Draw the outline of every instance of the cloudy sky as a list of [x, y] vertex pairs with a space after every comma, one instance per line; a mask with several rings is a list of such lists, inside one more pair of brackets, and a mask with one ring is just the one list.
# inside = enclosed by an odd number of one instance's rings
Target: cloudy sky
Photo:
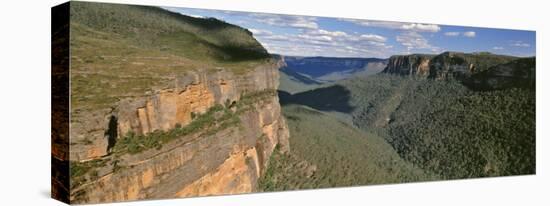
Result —
[[482, 51], [519, 56], [535, 56], [535, 32], [529, 31], [468, 27], [429, 24], [363, 20], [269, 14], [197, 9], [168, 7], [164, 9], [196, 17], [213, 17], [249, 29], [260, 42], [270, 53], [287, 55], [302, 56], [362, 57], [374, 57], [385, 58], [397, 54], [422, 53], [440, 53], [444, 51], [478, 52]]

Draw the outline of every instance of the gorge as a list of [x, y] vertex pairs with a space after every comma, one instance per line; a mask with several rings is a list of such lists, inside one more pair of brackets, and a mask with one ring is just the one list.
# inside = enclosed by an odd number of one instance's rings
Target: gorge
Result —
[[[68, 2], [64, 8], [70, 15], [52, 29], [52, 196], [65, 202], [80, 204], [277, 191], [488, 177], [535, 174], [535, 158], [536, 58], [495, 54], [487, 52], [460, 52], [448, 51], [436, 54], [406, 54], [375, 58], [317, 56], [294, 56], [268, 53], [269, 44], [257, 41], [262, 37], [258, 30], [243, 28], [216, 18], [185, 15], [167, 8], [83, 2]], [[352, 42], [360, 40], [372, 45], [386, 46], [387, 38], [377, 35], [349, 35]], [[319, 34], [330, 35], [320, 41], [347, 36], [345, 32], [330, 32], [320, 29]]]

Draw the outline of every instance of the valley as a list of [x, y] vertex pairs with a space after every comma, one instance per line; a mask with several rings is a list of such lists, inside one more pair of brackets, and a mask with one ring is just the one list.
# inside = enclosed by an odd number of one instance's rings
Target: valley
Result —
[[365, 77], [379, 73], [384, 69], [388, 60], [375, 58], [348, 58], [326, 57], [308, 57], [286, 56], [275, 55], [275, 58], [279, 59], [284, 62], [283, 66], [280, 69], [280, 83], [279, 90], [292, 94], [326, 86], [341, 80], [348, 79], [354, 77]]
[[[280, 90], [279, 96], [290, 132], [290, 144], [294, 152], [290, 155], [275, 155], [269, 171], [274, 173], [262, 181], [271, 183], [263, 188], [270, 190], [300, 189], [318, 187], [358, 185], [418, 181], [535, 174], [535, 113], [534, 58], [520, 58], [487, 54], [470, 54], [447, 52], [439, 55], [427, 55], [393, 56], [384, 70], [374, 75], [352, 77], [333, 82], [320, 84], [315, 88], [296, 93]], [[308, 167], [302, 165], [315, 165], [316, 171], [308, 175]], [[294, 167], [303, 168], [297, 173], [292, 173]], [[362, 168], [354, 168], [348, 165], [366, 165]], [[348, 167], [351, 171], [338, 171]], [[324, 147], [324, 149], [311, 149], [315, 147]], [[393, 162], [389, 166], [381, 163]]]

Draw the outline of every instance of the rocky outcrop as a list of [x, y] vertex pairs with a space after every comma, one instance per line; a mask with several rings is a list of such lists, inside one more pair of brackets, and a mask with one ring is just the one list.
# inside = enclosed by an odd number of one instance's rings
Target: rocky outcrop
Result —
[[[249, 73], [236, 75], [222, 70], [212, 73], [195, 72], [174, 79], [174, 88], [166, 88], [138, 98], [123, 99], [113, 109], [83, 114], [71, 124], [72, 141], [71, 160], [79, 160], [84, 164], [90, 160], [102, 162], [102, 167], [96, 168], [94, 176], [78, 184], [74, 184], [71, 193], [71, 202], [82, 203], [93, 203], [144, 199], [245, 193], [256, 191], [258, 179], [267, 165], [272, 152], [278, 146], [282, 152], [289, 151], [288, 131], [275, 90], [278, 86], [278, 64], [270, 63], [259, 67]], [[177, 138], [157, 148], [150, 149], [136, 154], [111, 154], [111, 147], [128, 133], [141, 134], [144, 139], [153, 131], [168, 131], [177, 127], [184, 127], [193, 122], [195, 116], [203, 114], [216, 104], [228, 106], [245, 104], [240, 102], [246, 102], [246, 109], [234, 114], [238, 116], [239, 124], [213, 132], [198, 132]]]
[[416, 54], [414, 55], [403, 55], [393, 56], [390, 58], [386, 68], [382, 71], [385, 73], [413, 76], [422, 77], [427, 78], [430, 74], [430, 60], [434, 57], [431, 55], [422, 55]]
[[485, 70], [487, 68], [483, 68], [470, 58], [466, 54], [462, 53], [446, 52], [441, 54], [434, 57], [430, 66], [431, 71], [430, 78], [437, 79], [447, 79], [452, 78], [463, 79], [470, 76], [476, 72], [481, 70]]
[[106, 131], [109, 131], [109, 125], [112, 109], [101, 109], [103, 110], [87, 111], [72, 111], [71, 116], [69, 135], [70, 137], [70, 161], [85, 161], [90, 160], [104, 156], [108, 154], [109, 140], [109, 136], [107, 136]]
[[261, 66], [249, 73], [238, 75], [221, 70], [216, 72], [195, 72], [174, 79], [173, 87], [160, 90], [142, 97], [123, 99], [114, 108], [91, 111], [76, 111], [72, 112], [71, 129], [71, 153], [70, 160], [75, 161], [86, 161], [107, 155], [109, 147], [116, 138], [121, 137], [131, 131], [137, 134], [145, 134], [157, 130], [167, 130], [173, 128], [177, 125], [184, 126], [191, 122], [192, 116], [206, 112], [212, 105], [231, 103], [237, 101], [241, 95], [251, 92], [278, 88], [278, 63]]
[[438, 80], [453, 79], [463, 80], [472, 76], [473, 74], [487, 70], [491, 67], [511, 61], [518, 58], [509, 56], [497, 55], [489, 53], [471, 53], [449, 52], [445, 52], [438, 55], [413, 54], [409, 55], [398, 55], [390, 57], [388, 65], [383, 72], [386, 73], [414, 77], [436, 79]]

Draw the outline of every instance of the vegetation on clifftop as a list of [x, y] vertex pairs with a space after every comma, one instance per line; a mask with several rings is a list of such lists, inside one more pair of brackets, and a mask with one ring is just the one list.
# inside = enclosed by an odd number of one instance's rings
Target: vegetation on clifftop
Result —
[[248, 30], [213, 18], [196, 18], [179, 14], [155, 7], [81, 2], [71, 2], [71, 41], [71, 106], [72, 110], [87, 109], [101, 109], [110, 107], [121, 98], [137, 96], [142, 96], [148, 91], [168, 87], [176, 75], [185, 75], [186, 72], [199, 70], [212, 71], [223, 69], [239, 74], [245, 73], [259, 65], [266, 64], [272, 61], [266, 50], [256, 41]]

